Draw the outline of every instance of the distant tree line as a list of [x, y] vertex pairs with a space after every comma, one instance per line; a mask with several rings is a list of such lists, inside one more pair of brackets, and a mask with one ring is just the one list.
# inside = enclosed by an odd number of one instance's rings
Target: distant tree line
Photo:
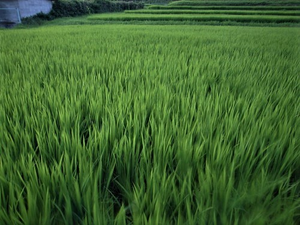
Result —
[[54, 18], [61, 17], [76, 16], [88, 14], [92, 13], [115, 12], [126, 10], [135, 9], [140, 9], [144, 7], [144, 5], [142, 2], [124, 1], [119, 1], [97, 0], [92, 0], [94, 1], [88, 0], [85, 1], [81, 0], [56, 0], [53, 5], [52, 11], [50, 12], [49, 16]]
[[140, 9], [144, 8], [144, 3], [141, 1], [120, 1], [98, 0], [54, 0], [53, 3], [52, 11], [48, 14], [40, 13], [35, 16], [28, 18], [22, 19], [23, 23], [29, 23], [33, 20], [52, 20], [56, 18], [65, 17], [73, 17], [78, 16], [95, 13], [114, 12], [118, 12], [126, 10]]

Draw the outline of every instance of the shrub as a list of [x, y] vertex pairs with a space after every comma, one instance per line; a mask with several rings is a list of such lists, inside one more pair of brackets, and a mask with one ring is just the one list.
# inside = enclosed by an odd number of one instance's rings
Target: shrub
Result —
[[70, 1], [58, 1], [53, 4], [53, 8], [51, 12], [50, 13], [54, 18], [61, 17], [70, 17], [83, 15], [87, 14], [94, 13], [113, 12], [126, 10], [131, 9], [140, 9], [144, 8], [144, 4], [139, 2], [125, 1], [121, 1], [111, 2], [104, 0], [97, 0], [93, 2]]
[[42, 24], [46, 20], [52, 20], [56, 18], [65, 17], [71, 17], [80, 16], [93, 13], [116, 12], [124, 11], [125, 10], [140, 9], [144, 8], [144, 4], [140, 2], [126, 1], [118, 1], [112, 2], [104, 0], [97, 0], [92, 2], [74, 1], [68, 1], [58, 0], [54, 2], [52, 10], [49, 14], [40, 13], [34, 16], [22, 19], [23, 24], [27, 24], [38, 25]]

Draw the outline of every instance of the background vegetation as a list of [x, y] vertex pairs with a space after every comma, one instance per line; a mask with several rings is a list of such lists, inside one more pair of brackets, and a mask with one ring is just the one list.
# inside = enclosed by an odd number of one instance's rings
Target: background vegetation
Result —
[[[87, 1], [82, 1], [58, 0], [54, 5], [52, 10], [49, 15], [40, 14], [32, 18], [23, 19], [23, 24], [45, 24], [45, 20], [51, 20], [62, 17], [75, 17], [93, 14], [97, 14], [107, 12], [118, 12], [126, 10], [126, 14], [109, 15], [110, 14], [87, 17], [77, 18], [73, 20], [68, 20], [68, 24], [99, 24], [108, 23], [104, 21], [127, 23], [129, 22], [149, 24], [175, 24], [179, 23], [190, 24], [236, 25], [275, 26], [300, 26], [300, 1], [296, 0], [282, 1], [255, 0], [239, 1], [235, 0], [231, 1], [189, 1], [185, 0], [169, 2], [119, 1], [93, 0]], [[144, 3], [148, 3], [143, 11]]]
[[52, 11], [48, 14], [39, 13], [35, 16], [23, 19], [22, 20], [22, 24], [42, 24], [46, 20], [51, 20], [62, 17], [73, 17], [85, 15], [94, 13], [117, 12], [128, 10], [140, 9], [144, 8], [144, 3], [140, 2], [124, 1], [119, 1], [97, 0], [84, 1], [80, 0], [58, 0], [54, 1]]

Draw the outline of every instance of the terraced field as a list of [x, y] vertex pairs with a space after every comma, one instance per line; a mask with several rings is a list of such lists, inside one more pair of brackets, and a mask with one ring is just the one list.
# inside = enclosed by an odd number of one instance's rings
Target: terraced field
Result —
[[161, 5], [151, 5], [147, 7], [150, 9], [190, 9], [194, 10], [199, 9], [209, 9], [228, 10], [230, 9], [235, 10], [239, 9], [240, 10], [300, 10], [300, 8], [298, 5], [294, 6], [212, 6], [187, 6], [189, 5], [185, 6]]
[[268, 16], [262, 15], [264, 16], [249, 15], [245, 16], [237, 15], [216, 15], [212, 14], [208, 15], [201, 15], [179, 14], [181, 15], [175, 14], [167, 14], [162, 15], [158, 14], [134, 14], [136, 13], [131, 14], [127, 13], [125, 14], [121, 14], [112, 14], [106, 15], [104, 14], [92, 16], [89, 17], [89, 20], [96, 20], [119, 21], [176, 21], [198, 21], [196, 22], [213, 21], [221, 22], [225, 21], [246, 22], [277, 23], [300, 23], [300, 17], [292, 16]]
[[287, 1], [281, 0], [272, 0], [274, 1], [266, 0], [246, 0], [238, 1], [240, 0], [230, 1], [224, 1], [220, 0], [218, 1], [214, 0], [210, 1], [204, 0], [182, 0], [180, 1], [174, 1], [169, 4], [170, 5], [183, 6], [189, 5], [190, 6], [204, 6], [208, 5], [223, 6], [269, 6], [299, 6], [299, 0], [285, 0]]
[[109, 21], [158, 21], [166, 21], [171, 22], [185, 21], [201, 23], [217, 22], [222, 23], [231, 23], [229, 22], [244, 24], [279, 24], [292, 26], [299, 25], [300, 21], [300, 1], [231, 1], [174, 1], [165, 6], [150, 5], [147, 9], [141, 10], [129, 10], [124, 13], [118, 14], [96, 15], [90, 16], [88, 20]]
[[163, 10], [165, 9], [159, 10], [144, 9], [142, 10], [126, 10], [125, 13], [138, 14], [199, 14], [203, 15], [210, 14], [214, 14], [235, 15], [272, 15], [293, 16], [300, 16], [300, 10], [283, 11], [272, 11], [248, 10], [242, 11], [244, 10], [179, 10], [181, 9], [175, 10]]

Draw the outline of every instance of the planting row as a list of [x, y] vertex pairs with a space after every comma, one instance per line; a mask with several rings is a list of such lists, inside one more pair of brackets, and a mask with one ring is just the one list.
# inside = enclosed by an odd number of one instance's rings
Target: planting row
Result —
[[202, 15], [180, 14], [181, 15], [171, 14], [164, 15], [156, 14], [144, 14], [126, 13], [124, 14], [106, 14], [92, 15], [88, 17], [88, 20], [119, 21], [194, 21], [198, 22], [209, 21], [220, 21], [218, 22], [227, 21], [241, 22], [262, 23], [300, 23], [300, 16], [276, 16], [254, 15], [217, 15], [219, 14]]
[[293, 16], [300, 16], [300, 11], [263, 11], [255, 10], [251, 11], [245, 10], [178, 10], [162, 10], [145, 9], [143, 10], [125, 10], [125, 13], [140, 14], [217, 14], [238, 15], [274, 15]]
[[300, 6], [300, 1], [298, 0], [293, 0], [281, 1], [283, 0], [275, 1], [253, 0], [251, 1], [247, 0], [243, 1], [239, 0], [240, 1], [201, 1], [195, 0], [197, 1], [184, 0], [180, 0], [182, 1], [176, 1], [169, 3], [169, 5], [176, 6], [203, 6], [207, 5], [212, 6], [212, 5], [219, 6]]
[[151, 5], [147, 7], [149, 8], [147, 9], [154, 9], [173, 10], [219, 10], [268, 10], [266, 11], [273, 10], [278, 11], [285, 10], [283, 11], [290, 10], [300, 10], [300, 6], [183, 6], [163, 5]]

